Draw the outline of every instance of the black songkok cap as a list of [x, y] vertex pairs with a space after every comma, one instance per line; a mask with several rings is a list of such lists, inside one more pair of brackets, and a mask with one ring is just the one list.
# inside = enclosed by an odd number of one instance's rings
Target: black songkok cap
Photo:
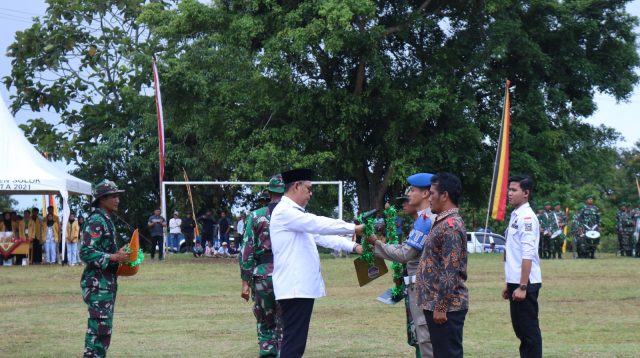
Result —
[[291, 183], [299, 181], [312, 181], [314, 176], [314, 171], [310, 169], [301, 168], [295, 169], [288, 171], [282, 173], [282, 177], [285, 185]]

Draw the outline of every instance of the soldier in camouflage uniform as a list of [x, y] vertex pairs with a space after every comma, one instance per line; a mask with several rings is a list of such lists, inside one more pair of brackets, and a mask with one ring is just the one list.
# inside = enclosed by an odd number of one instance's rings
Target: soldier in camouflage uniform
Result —
[[546, 201], [544, 204], [544, 211], [542, 217], [543, 220], [540, 223], [540, 227], [542, 230], [542, 236], [540, 241], [542, 242], [542, 259], [551, 259], [552, 245], [551, 239], [553, 220], [553, 213], [550, 201]]
[[640, 228], [639, 224], [640, 220], [640, 201], [638, 201], [634, 210], [632, 210], [632, 219], [636, 226], [634, 231], [633, 238], [635, 241], [635, 257], [640, 257]]
[[623, 202], [619, 206], [619, 210], [616, 214], [616, 231], [618, 238], [619, 248], [619, 252], [621, 256], [625, 256], [625, 247], [623, 229], [622, 231], [623, 225], [623, 219], [626, 215], [625, 211], [627, 203]]
[[[593, 196], [588, 194], [585, 198], [585, 207], [581, 210], [579, 218], [584, 234], [587, 231], [600, 231], [600, 217], [599, 210], [593, 203]], [[595, 249], [594, 251], [590, 251], [590, 257], [594, 258]]]
[[94, 187], [92, 205], [95, 209], [87, 219], [84, 227], [80, 252], [80, 258], [85, 263], [85, 267], [80, 284], [84, 301], [88, 308], [88, 327], [86, 331], [84, 357], [105, 357], [111, 339], [114, 309], [117, 289], [117, 278], [116, 274], [119, 263], [128, 261], [129, 255], [122, 249], [118, 252], [116, 244], [116, 232], [115, 227], [109, 215], [113, 212], [117, 211], [119, 203], [119, 194], [124, 191], [118, 189], [112, 181], [104, 180]]
[[558, 259], [562, 259], [562, 249], [564, 242], [566, 238], [564, 234], [564, 229], [567, 224], [567, 218], [561, 207], [560, 202], [557, 201], [553, 203], [554, 207], [554, 211], [553, 211], [549, 221], [549, 231], [552, 237], [559, 229], [562, 232], [558, 235], [551, 238], [551, 256], [555, 259], [557, 254]]
[[269, 232], [271, 213], [283, 195], [285, 186], [281, 174], [272, 177], [267, 188], [270, 200], [268, 205], [250, 213], [247, 222], [243, 240], [242, 252], [240, 260], [242, 287], [241, 297], [248, 301], [251, 289], [253, 293], [252, 298], [254, 302], [253, 311], [257, 321], [257, 331], [259, 350], [259, 357], [278, 357], [282, 336], [282, 325], [280, 308], [275, 298], [272, 279], [273, 265], [273, 257]]
[[635, 229], [635, 220], [634, 220], [630, 205], [628, 203], [624, 203], [624, 210], [619, 216], [618, 221], [616, 226], [620, 240], [621, 246], [621, 255], [631, 257], [633, 249], [633, 236]]
[[584, 207], [584, 203], [577, 206], [577, 210], [573, 213], [571, 221], [570, 229], [570, 233], [572, 238], [572, 243], [571, 241], [572, 246], [573, 258], [576, 258], [577, 252], [577, 247], [578, 241], [582, 233], [579, 217], [581, 211]]
[[544, 207], [539, 205], [536, 208], [536, 215], [539, 222], [540, 238], [539, 242], [538, 251], [539, 258], [543, 259], [543, 242], [542, 238], [544, 233], [544, 229], [545, 223], [544, 225], [545, 216]]

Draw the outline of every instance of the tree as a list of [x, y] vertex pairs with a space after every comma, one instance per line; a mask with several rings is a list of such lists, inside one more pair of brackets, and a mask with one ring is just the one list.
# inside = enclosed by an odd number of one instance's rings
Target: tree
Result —
[[[228, 156], [236, 163], [229, 175], [244, 177], [294, 164], [312, 166], [329, 176], [354, 182], [360, 207], [380, 206], [390, 191], [399, 192], [406, 176], [418, 170], [432, 171], [447, 170], [461, 174], [472, 206], [484, 202], [498, 129], [503, 82], [509, 77], [514, 83], [513, 99], [512, 170], [530, 172], [540, 183], [567, 182], [581, 166], [583, 158], [594, 153], [611, 154], [617, 134], [608, 128], [595, 128], [580, 121], [594, 112], [593, 94], [597, 90], [624, 100], [638, 79], [633, 70], [638, 63], [633, 30], [637, 20], [624, 12], [625, 2], [548, 2], [491, 1], [486, 3], [450, 2], [378, 2], [361, 0], [314, 2], [216, 2], [210, 7], [189, 0], [170, 10], [150, 5], [142, 18], [156, 36], [169, 44], [165, 54], [191, 69], [220, 68], [201, 61], [205, 48], [208, 62], [220, 56], [242, 69], [203, 86], [243, 87], [217, 95], [234, 99], [225, 113], [226, 123], [240, 134]], [[577, 181], [588, 181], [593, 173], [582, 171]], [[197, 88], [192, 95], [210, 93]]]
[[[166, 121], [167, 177], [180, 178], [184, 166], [192, 179], [261, 179], [292, 166], [309, 166], [319, 171], [321, 179], [345, 179], [349, 193], [357, 197], [359, 208], [381, 207], [385, 200], [401, 191], [407, 175], [417, 171], [451, 171], [462, 176], [466, 205], [475, 209], [486, 204], [506, 78], [514, 82], [511, 142], [512, 171], [533, 174], [541, 191], [552, 192], [572, 183], [586, 186], [599, 176], [601, 166], [611, 167], [615, 161], [614, 144], [618, 134], [608, 128], [596, 128], [581, 121], [595, 110], [593, 96], [597, 90], [624, 101], [639, 80], [633, 70], [639, 62], [635, 47], [637, 19], [624, 12], [625, 1], [491, 1], [470, 4], [463, 1], [371, 1], [367, 0], [310, 2], [214, 1], [210, 6], [191, 0], [176, 3], [131, 1], [52, 1], [46, 19], [20, 35], [9, 53], [15, 58], [13, 74], [4, 81], [18, 90], [14, 110], [28, 103], [34, 110], [47, 105], [62, 113], [62, 121], [70, 130], [60, 134], [60, 143], [69, 146], [68, 154], [86, 174], [106, 173], [128, 180], [140, 212], [157, 200], [155, 132], [153, 101], [146, 88], [150, 82], [149, 56], [158, 52]], [[234, 200], [239, 192], [204, 189], [199, 193], [210, 203]], [[70, 68], [55, 75], [51, 84], [39, 79], [44, 74], [64, 68]], [[95, 75], [87, 84], [75, 67]], [[81, 110], [74, 112], [71, 101], [80, 101]], [[95, 31], [88, 27], [99, 23], [101, 28]]]

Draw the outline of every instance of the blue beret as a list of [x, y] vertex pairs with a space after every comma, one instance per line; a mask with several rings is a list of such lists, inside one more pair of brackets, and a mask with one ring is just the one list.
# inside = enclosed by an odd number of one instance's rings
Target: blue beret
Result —
[[431, 180], [433, 176], [433, 174], [427, 173], [419, 173], [412, 175], [407, 178], [408, 183], [412, 186], [419, 187], [426, 187], [431, 186]]

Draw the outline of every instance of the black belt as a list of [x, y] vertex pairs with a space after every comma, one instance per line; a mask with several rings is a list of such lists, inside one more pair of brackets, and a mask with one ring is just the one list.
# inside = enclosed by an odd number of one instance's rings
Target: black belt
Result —
[[264, 252], [257, 260], [259, 264], [264, 264], [273, 263], [273, 253], [270, 251], [266, 252]]

